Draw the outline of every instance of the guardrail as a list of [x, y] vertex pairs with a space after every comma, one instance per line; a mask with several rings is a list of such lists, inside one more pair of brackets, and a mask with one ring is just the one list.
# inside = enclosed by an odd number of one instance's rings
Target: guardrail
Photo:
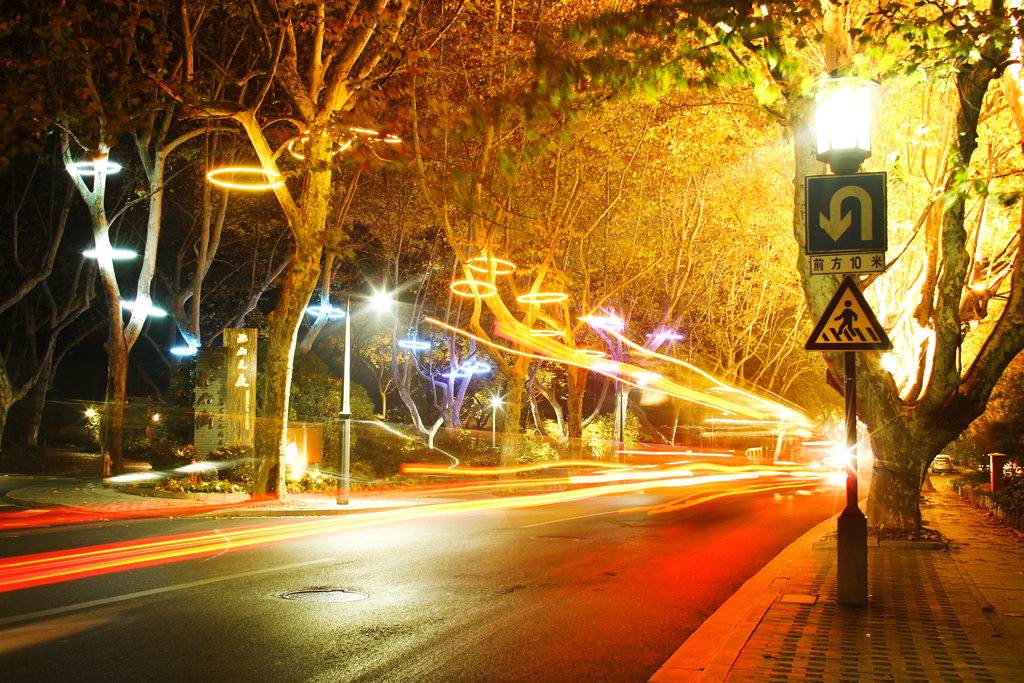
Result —
[[968, 485], [953, 488], [957, 493], [975, 507], [988, 510], [1001, 524], [1020, 531], [1024, 531], [1024, 515], [1019, 512], [1006, 509], [997, 503], [985, 491], [979, 491]]

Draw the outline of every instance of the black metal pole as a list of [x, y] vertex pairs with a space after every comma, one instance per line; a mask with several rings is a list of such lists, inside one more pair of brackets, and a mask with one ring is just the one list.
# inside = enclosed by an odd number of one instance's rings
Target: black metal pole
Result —
[[838, 591], [837, 600], [840, 604], [856, 606], [866, 605], [868, 596], [867, 559], [867, 520], [858, 505], [856, 359], [855, 352], [845, 351], [844, 356], [844, 386], [846, 417], [846, 506], [837, 521], [837, 567]]

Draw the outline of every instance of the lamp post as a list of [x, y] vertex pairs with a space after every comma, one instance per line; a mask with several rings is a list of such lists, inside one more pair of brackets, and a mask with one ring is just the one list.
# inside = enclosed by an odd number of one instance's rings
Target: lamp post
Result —
[[[350, 498], [351, 417], [350, 393], [351, 379], [351, 346], [350, 342], [351, 324], [351, 298], [349, 295], [344, 313], [345, 326], [344, 341], [344, 371], [342, 391], [342, 407], [340, 413], [342, 421], [342, 437], [338, 483], [336, 489], [336, 501], [338, 505], [348, 505]], [[377, 293], [371, 299], [371, 306], [379, 310], [383, 310], [389, 307], [393, 302], [390, 296], [384, 293]]]
[[[859, 172], [861, 163], [871, 155], [870, 122], [870, 97], [875, 84], [856, 78], [829, 78], [819, 95], [816, 122], [818, 160], [827, 163], [834, 175], [851, 175]], [[837, 602], [849, 605], [866, 605], [868, 593], [867, 562], [867, 521], [858, 504], [856, 351], [844, 351], [844, 388], [846, 428], [846, 505], [837, 522]]]
[[492, 409], [492, 449], [496, 449], [496, 411], [502, 404], [500, 397], [492, 397], [490, 402]]
[[341, 461], [339, 469], [340, 476], [336, 493], [336, 501], [338, 505], [348, 505], [350, 498], [350, 446], [351, 424], [350, 387], [350, 366], [351, 362], [350, 343], [351, 300], [349, 295], [347, 300], [345, 313], [344, 354], [344, 369], [341, 413], [343, 425]]

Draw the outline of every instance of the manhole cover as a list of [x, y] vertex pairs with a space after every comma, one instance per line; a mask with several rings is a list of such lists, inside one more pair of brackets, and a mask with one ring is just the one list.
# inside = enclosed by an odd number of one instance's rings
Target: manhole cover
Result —
[[283, 599], [322, 602], [346, 602], [363, 600], [368, 598], [367, 594], [359, 592], [342, 589], [313, 589], [289, 592], [282, 595]]

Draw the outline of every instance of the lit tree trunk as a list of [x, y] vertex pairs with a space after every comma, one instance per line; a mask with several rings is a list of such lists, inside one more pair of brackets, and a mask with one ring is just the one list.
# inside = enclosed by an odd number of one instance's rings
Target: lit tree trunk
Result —
[[[525, 377], [515, 375], [508, 378], [508, 388], [505, 398], [503, 429], [503, 436], [501, 445], [500, 466], [505, 467], [511, 467], [518, 464], [518, 453], [519, 437], [524, 390]], [[510, 475], [506, 478], [513, 478], [515, 475]]]
[[307, 305], [319, 278], [320, 249], [313, 247], [304, 253], [300, 252], [301, 246], [297, 244], [295, 256], [270, 319], [267, 359], [265, 367], [265, 391], [262, 418], [257, 425], [256, 452], [258, 466], [253, 494], [280, 497], [287, 493], [281, 457], [285, 449], [290, 384], [299, 327]]
[[[129, 348], [122, 319], [120, 289], [115, 275], [109, 236], [109, 225], [105, 210], [106, 170], [109, 149], [102, 144], [93, 160], [94, 165], [91, 188], [86, 185], [81, 174], [72, 174], [73, 181], [88, 209], [92, 225], [97, 264], [108, 310], [108, 334], [105, 346], [108, 362], [105, 403], [100, 432], [100, 446], [103, 457], [103, 476], [122, 473], [122, 453], [121, 442], [126, 389], [127, 358]], [[68, 138], [65, 133], [62, 140], [63, 157], [66, 165], [72, 162]], [[139, 296], [133, 318], [138, 315], [144, 319], [148, 311], [144, 311]]]

